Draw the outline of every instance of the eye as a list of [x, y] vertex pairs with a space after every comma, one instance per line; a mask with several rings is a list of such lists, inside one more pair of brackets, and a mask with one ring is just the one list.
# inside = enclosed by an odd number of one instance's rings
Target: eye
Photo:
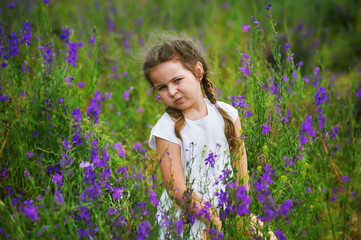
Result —
[[165, 86], [160, 86], [159, 88], [158, 86], [158, 91], [164, 90], [165, 88]]
[[179, 79], [175, 79], [174, 82], [176, 83], [182, 80], [182, 78], [177, 78]]

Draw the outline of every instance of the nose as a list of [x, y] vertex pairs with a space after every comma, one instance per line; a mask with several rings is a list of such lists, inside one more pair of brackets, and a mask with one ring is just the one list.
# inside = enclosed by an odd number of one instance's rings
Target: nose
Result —
[[175, 96], [178, 91], [176, 86], [171, 86], [173, 85], [169, 86], [168, 87], [168, 91], [170, 96]]

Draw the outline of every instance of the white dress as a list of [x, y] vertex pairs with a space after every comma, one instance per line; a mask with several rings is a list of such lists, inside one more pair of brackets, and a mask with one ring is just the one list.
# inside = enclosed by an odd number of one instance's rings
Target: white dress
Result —
[[[210, 103], [208, 99], [205, 99], [208, 114], [204, 117], [195, 121], [187, 119], [185, 126], [180, 133], [184, 142], [177, 138], [174, 132], [174, 122], [167, 112], [163, 114], [151, 131], [149, 142], [149, 148], [156, 149], [155, 137], [161, 138], [179, 145], [181, 149], [181, 162], [185, 180], [188, 176], [188, 183], [192, 183], [191, 188], [204, 202], [209, 201], [213, 207], [217, 207], [218, 203], [218, 199], [215, 195], [220, 189], [224, 190], [225, 186], [220, 179], [220, 177], [226, 169], [232, 173], [232, 168], [230, 162], [229, 146], [224, 133], [224, 120], [214, 105]], [[168, 209], [176, 209], [175, 214], [175, 222], [181, 213], [180, 208], [174, 204], [167, 194], [166, 190], [163, 191], [158, 208], [157, 217], [158, 223], [162, 226], [159, 238], [162, 239], [166, 238], [167, 226]], [[191, 229], [191, 235], [190, 239], [201, 239], [205, 225], [200, 221], [196, 219]], [[238, 116], [238, 112], [235, 108], [228, 104], [223, 102], [218, 102], [221, 108], [225, 110], [230, 116], [234, 122]], [[214, 162], [204, 160], [210, 156], [213, 156]]]

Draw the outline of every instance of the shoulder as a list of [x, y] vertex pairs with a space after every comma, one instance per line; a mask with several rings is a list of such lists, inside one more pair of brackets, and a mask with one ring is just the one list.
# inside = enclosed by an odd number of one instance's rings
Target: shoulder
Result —
[[175, 143], [180, 145], [181, 143], [180, 139], [177, 138], [174, 132], [174, 124], [175, 124], [172, 118], [170, 117], [168, 113], [164, 113], [161, 118], [160, 118], [152, 129], [151, 132], [149, 140], [149, 147], [153, 149], [156, 149], [156, 141], [155, 137], [161, 138], [168, 141]]
[[217, 101], [217, 102], [223, 110], [224, 110], [229, 114], [233, 121], [237, 121], [236, 120], [238, 116], [238, 110], [231, 105], [227, 103], [221, 101]]

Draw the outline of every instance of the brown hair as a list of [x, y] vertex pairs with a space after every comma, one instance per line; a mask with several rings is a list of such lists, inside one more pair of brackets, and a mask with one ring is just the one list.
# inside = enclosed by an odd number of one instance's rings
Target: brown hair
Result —
[[[147, 81], [153, 86], [153, 84], [150, 78], [150, 71], [159, 64], [171, 60], [177, 60], [188, 70], [192, 72], [195, 77], [199, 77], [195, 68], [197, 62], [202, 62], [204, 73], [201, 80], [201, 83], [204, 93], [212, 104], [216, 104], [216, 97], [214, 92], [213, 85], [207, 77], [207, 73], [209, 72], [208, 67], [198, 48], [196, 46], [193, 41], [184, 37], [171, 39], [171, 38], [165, 39], [160, 43], [151, 48], [148, 52], [143, 65], [143, 72]], [[220, 107], [217, 109], [224, 119], [225, 127], [224, 132], [231, 150], [239, 149], [234, 125], [232, 120], [228, 113]], [[185, 118], [181, 111], [168, 106], [165, 110], [175, 122], [174, 130], [177, 137], [182, 140], [180, 132], [185, 125]]]

